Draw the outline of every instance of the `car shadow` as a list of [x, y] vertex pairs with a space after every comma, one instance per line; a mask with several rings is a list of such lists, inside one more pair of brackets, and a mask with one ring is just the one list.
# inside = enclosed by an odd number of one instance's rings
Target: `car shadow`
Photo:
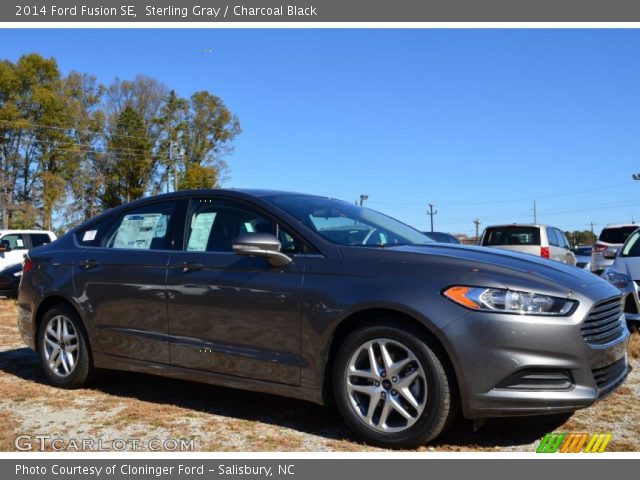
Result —
[[[103, 371], [91, 389], [113, 396], [160, 404], [171, 405], [228, 418], [256, 421], [334, 440], [345, 440], [362, 443], [345, 425], [335, 407], [325, 407], [304, 401], [255, 392], [238, 390], [193, 382], [130, 372]], [[434, 449], [452, 447], [459, 451], [469, 447], [511, 447], [530, 444], [564, 424], [570, 414], [538, 417], [522, 417], [491, 419], [476, 432], [472, 422], [465, 420], [457, 421], [452, 428], [431, 445]], [[0, 371], [22, 379], [45, 385], [49, 383], [40, 366], [38, 356], [27, 347], [0, 351]]]

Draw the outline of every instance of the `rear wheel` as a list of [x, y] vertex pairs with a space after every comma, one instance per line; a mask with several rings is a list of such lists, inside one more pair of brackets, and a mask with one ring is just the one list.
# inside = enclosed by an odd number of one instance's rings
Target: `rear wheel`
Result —
[[415, 334], [401, 328], [376, 325], [356, 330], [347, 337], [338, 351], [334, 371], [334, 389], [338, 409], [352, 429], [373, 444], [394, 448], [413, 448], [424, 444], [436, 438], [448, 426], [453, 414], [450, 380], [443, 363], [429, 343]]
[[86, 335], [77, 313], [65, 305], [56, 305], [45, 313], [39, 330], [38, 341], [38, 349], [43, 368], [50, 381], [57, 386], [69, 388], [77, 388], [86, 385], [92, 376], [93, 370], [91, 364]]

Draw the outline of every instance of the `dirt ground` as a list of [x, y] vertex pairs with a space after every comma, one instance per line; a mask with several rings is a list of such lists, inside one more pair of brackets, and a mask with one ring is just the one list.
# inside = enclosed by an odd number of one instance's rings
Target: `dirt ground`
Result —
[[[0, 299], [0, 423], [5, 426], [0, 431], [0, 451], [16, 451], [15, 438], [19, 435], [45, 435], [76, 439], [93, 438], [104, 449], [133, 449], [133, 444], [124, 445], [116, 440], [126, 438], [139, 440], [138, 449], [158, 448], [173, 449], [175, 444], [150, 441], [156, 439], [182, 439], [190, 441], [196, 451], [382, 451], [362, 443], [345, 426], [336, 410], [296, 400], [138, 374], [112, 372], [104, 373], [93, 388], [73, 391], [54, 388], [48, 385], [39, 365], [37, 356], [22, 343], [15, 325], [16, 307], [14, 301]], [[629, 350], [633, 370], [622, 388], [594, 406], [570, 415], [489, 420], [476, 432], [471, 422], [461, 421], [433, 445], [422, 447], [423, 451], [534, 451], [544, 434], [552, 431], [614, 433], [608, 451], [640, 451], [640, 333], [634, 333]], [[31, 443], [38, 450], [39, 440]], [[48, 438], [43, 441], [51, 449]]]

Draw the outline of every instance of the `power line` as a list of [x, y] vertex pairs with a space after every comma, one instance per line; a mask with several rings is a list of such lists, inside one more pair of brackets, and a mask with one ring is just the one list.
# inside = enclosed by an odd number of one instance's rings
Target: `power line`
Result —
[[[94, 134], [103, 135], [103, 136], [108, 134], [108, 130], [103, 131], [83, 129], [78, 129], [70, 127], [60, 127], [40, 124], [17, 121], [6, 120], [0, 119], [0, 122], [8, 124], [12, 124], [22, 128], [27, 127], [42, 128], [65, 132], [71, 132], [90, 133]], [[146, 137], [133, 135], [119, 135], [120, 137], [127, 138], [146, 140], [150, 140], [150, 137]]]

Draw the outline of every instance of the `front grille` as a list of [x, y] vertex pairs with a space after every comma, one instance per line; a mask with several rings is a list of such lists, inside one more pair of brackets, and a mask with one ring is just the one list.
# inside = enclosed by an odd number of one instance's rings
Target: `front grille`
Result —
[[624, 322], [622, 297], [617, 296], [598, 303], [594, 306], [581, 326], [581, 333], [584, 339], [591, 345], [602, 345], [612, 341], [619, 337], [624, 330]]
[[607, 366], [592, 370], [592, 371], [600, 396], [604, 395], [612, 390], [624, 380], [628, 369], [626, 357], [624, 357], [619, 360]]

